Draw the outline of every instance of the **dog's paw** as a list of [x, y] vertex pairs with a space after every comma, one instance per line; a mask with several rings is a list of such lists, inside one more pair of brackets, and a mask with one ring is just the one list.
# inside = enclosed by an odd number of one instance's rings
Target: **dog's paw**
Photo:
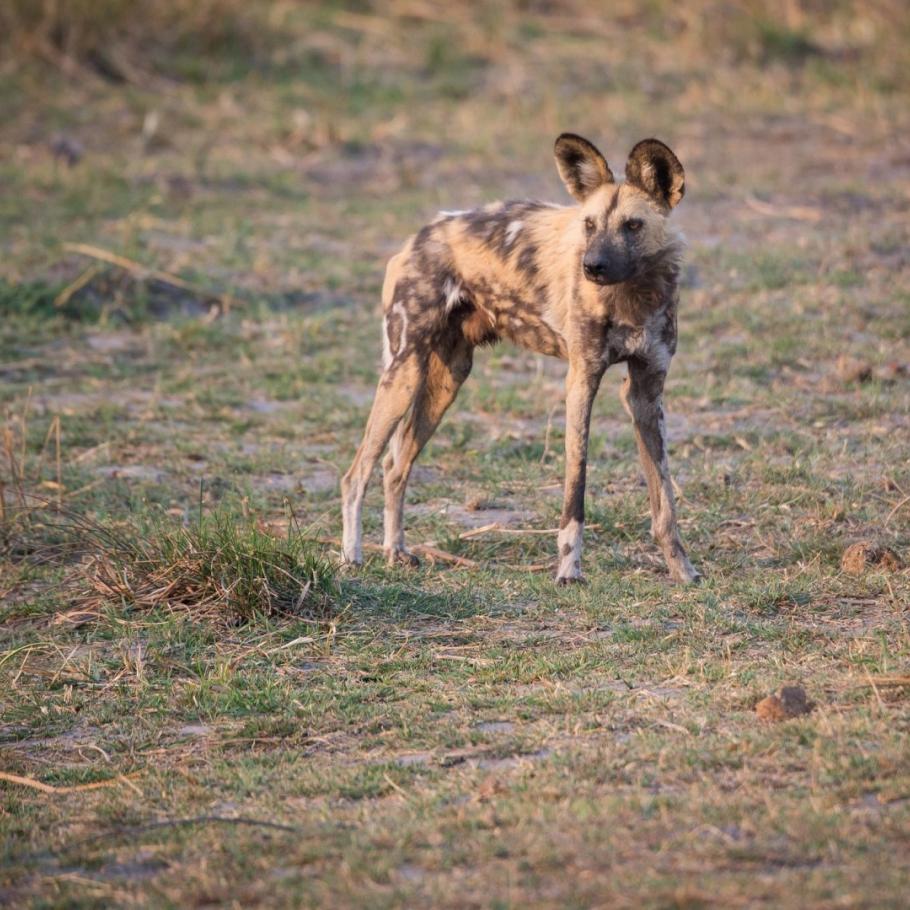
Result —
[[555, 580], [557, 586], [580, 585], [586, 585], [587, 583], [586, 579], [581, 575], [575, 576], [557, 576]]
[[394, 549], [386, 551], [386, 558], [389, 566], [394, 566], [398, 565], [413, 568], [419, 567], [420, 561], [418, 557], [406, 549]]
[[703, 580], [703, 576], [697, 571], [687, 559], [686, 559], [669, 564], [670, 575], [673, 581], [682, 585], [697, 585]]

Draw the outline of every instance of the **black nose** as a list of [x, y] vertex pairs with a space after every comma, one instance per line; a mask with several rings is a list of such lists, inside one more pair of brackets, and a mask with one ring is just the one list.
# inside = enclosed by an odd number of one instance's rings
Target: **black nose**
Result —
[[586, 261], [583, 264], [583, 268], [586, 278], [594, 280], [603, 280], [606, 276], [606, 263], [595, 261], [592, 262]]

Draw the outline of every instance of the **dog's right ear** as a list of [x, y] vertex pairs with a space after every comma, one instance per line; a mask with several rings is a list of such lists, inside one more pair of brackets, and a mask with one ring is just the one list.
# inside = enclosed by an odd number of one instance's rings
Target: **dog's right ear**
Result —
[[596, 147], [586, 139], [571, 133], [562, 133], [556, 141], [554, 151], [557, 167], [561, 178], [570, 194], [581, 203], [594, 191], [604, 184], [614, 183], [614, 177], [604, 157]]

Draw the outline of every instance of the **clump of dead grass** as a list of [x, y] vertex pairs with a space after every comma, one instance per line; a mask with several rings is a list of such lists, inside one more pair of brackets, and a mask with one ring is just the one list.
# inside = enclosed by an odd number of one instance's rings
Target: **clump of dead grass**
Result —
[[[97, 610], [114, 603], [142, 610], [162, 608], [181, 610], [237, 621], [248, 621], [264, 616], [287, 615], [324, 620], [334, 612], [335, 597], [334, 574], [329, 564], [317, 554], [313, 543], [296, 530], [277, 538], [251, 520], [220, 511], [185, 526], [161, 521], [132, 526], [113, 532], [108, 528], [99, 528], [98, 548], [83, 560], [80, 570], [82, 585], [74, 600], [82, 610]], [[79, 525], [91, 536], [93, 531], [82, 518]]]
[[98, 615], [111, 606], [139, 610], [162, 609], [193, 612], [194, 616], [233, 623], [246, 622], [272, 616], [291, 616], [320, 622], [335, 615], [339, 595], [332, 566], [320, 555], [317, 543], [295, 528], [279, 538], [261, 527], [254, 519], [223, 510], [184, 524], [165, 517], [104, 522], [28, 493], [25, 504], [8, 505], [0, 519], [0, 554], [10, 561], [64, 566], [67, 609], [82, 615]]

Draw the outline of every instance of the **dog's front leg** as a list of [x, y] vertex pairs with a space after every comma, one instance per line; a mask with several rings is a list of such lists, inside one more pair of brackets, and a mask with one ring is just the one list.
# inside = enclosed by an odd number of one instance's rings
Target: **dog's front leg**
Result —
[[558, 537], [559, 565], [555, 581], [560, 585], [583, 581], [581, 569], [581, 554], [584, 519], [584, 501], [586, 478], [586, 466], [590, 419], [594, 399], [604, 370], [602, 366], [570, 361], [566, 382], [566, 425], [565, 448], [566, 453], [564, 501]]
[[623, 402], [633, 421], [640, 458], [647, 484], [652, 516], [652, 535], [662, 550], [671, 576], [676, 582], [689, 583], [697, 581], [701, 577], [688, 558], [678, 531], [673, 488], [669, 470], [662, 396], [666, 372], [644, 361], [630, 360], [628, 364], [629, 372], [622, 389]]

